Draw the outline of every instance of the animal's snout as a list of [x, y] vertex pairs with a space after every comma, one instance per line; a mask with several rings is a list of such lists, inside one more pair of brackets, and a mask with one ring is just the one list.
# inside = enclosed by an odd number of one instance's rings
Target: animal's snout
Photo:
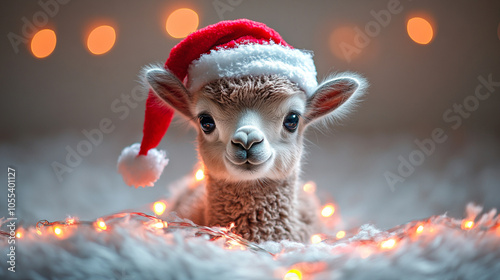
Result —
[[258, 129], [254, 127], [250, 126], [243, 126], [236, 131], [231, 140], [232, 145], [243, 148], [243, 149], [247, 151], [251, 149], [253, 146], [263, 142], [264, 138], [264, 134]]

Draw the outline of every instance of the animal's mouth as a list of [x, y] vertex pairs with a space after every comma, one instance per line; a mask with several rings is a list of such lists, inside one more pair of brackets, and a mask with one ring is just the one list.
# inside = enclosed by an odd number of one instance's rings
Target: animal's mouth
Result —
[[233, 160], [227, 155], [225, 155], [225, 158], [228, 163], [234, 168], [239, 171], [248, 172], [252, 172], [252, 173], [257, 171], [269, 163], [272, 159], [274, 155], [274, 153], [270, 153], [269, 157], [266, 159], [262, 161], [256, 162], [252, 162], [252, 160], [248, 159], [245, 161], [241, 163]]

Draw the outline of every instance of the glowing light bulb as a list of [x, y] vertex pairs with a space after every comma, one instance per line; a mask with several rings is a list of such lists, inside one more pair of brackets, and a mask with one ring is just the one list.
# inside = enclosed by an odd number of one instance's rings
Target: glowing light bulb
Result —
[[116, 33], [114, 28], [108, 25], [101, 25], [101, 26], [94, 28], [90, 33], [87, 38], [87, 46], [89, 51], [93, 54], [97, 55], [101, 55], [109, 52], [114, 45], [116, 40]]
[[316, 244], [322, 242], [322, 238], [320, 234], [314, 234], [316, 235], [312, 235], [311, 238], [311, 242], [312, 244]]
[[159, 221], [157, 222], [152, 224], [152, 228], [153, 227], [157, 229], [162, 229], [166, 227], [167, 227], [167, 222], [163, 222]]
[[462, 220], [461, 228], [465, 230], [469, 230], [473, 228], [474, 224], [474, 221], [470, 220], [464, 220], [463, 222]]
[[54, 50], [56, 46], [57, 40], [56, 35], [54, 31], [49, 29], [44, 29], [37, 32], [34, 36], [31, 41], [31, 50], [33, 55], [38, 58], [44, 58], [50, 55]]
[[407, 30], [408, 34], [413, 41], [419, 44], [423, 44], [424, 45], [430, 43], [433, 38], [434, 34], [433, 28], [430, 22], [423, 18], [419, 17], [414, 17], [407, 21]]
[[321, 214], [324, 217], [329, 217], [333, 215], [335, 211], [335, 207], [332, 204], [328, 204], [322, 209]]
[[162, 201], [158, 201], [153, 204], [153, 210], [157, 216], [162, 215], [166, 209], [166, 204]]
[[416, 230], [417, 235], [418, 234], [421, 234], [422, 233], [424, 229], [423, 225], [419, 225]]
[[70, 217], [66, 219], [66, 224], [69, 225], [74, 225], [76, 221], [75, 218], [72, 218]]
[[169, 15], [167, 19], [165, 28], [169, 35], [175, 38], [183, 38], [187, 36], [196, 30], [199, 24], [199, 19], [198, 14], [194, 11], [190, 9], [185, 8], [181, 8], [176, 10]]
[[198, 181], [200, 181], [204, 179], [205, 175], [204, 176], [204, 171], [201, 169], [197, 170], [197, 171], [195, 175], [195, 179]]
[[57, 236], [61, 236], [62, 232], [62, 229], [59, 227], [54, 227], [54, 232]]
[[316, 184], [313, 182], [311, 181], [304, 184], [303, 189], [305, 192], [310, 193], [314, 193], [316, 190]]
[[345, 231], [339, 231], [338, 233], [337, 231], [336, 237], [337, 239], [341, 239], [345, 237], [346, 233]]
[[100, 218], [95, 222], [96, 229], [99, 231], [103, 231], [107, 230], [107, 226], [105, 222]]
[[284, 280], [301, 280], [302, 278], [302, 274], [299, 270], [295, 269], [290, 269], [285, 275], [283, 279]]
[[381, 248], [384, 249], [392, 249], [395, 245], [396, 244], [396, 240], [392, 238], [381, 242], [380, 245]]
[[23, 233], [21, 231], [17, 231], [15, 236], [17, 236], [15, 237], [19, 239], [23, 237]]

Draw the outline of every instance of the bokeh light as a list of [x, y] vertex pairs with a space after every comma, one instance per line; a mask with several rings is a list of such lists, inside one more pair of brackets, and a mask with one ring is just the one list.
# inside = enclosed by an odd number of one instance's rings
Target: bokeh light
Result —
[[363, 50], [363, 48], [359, 46], [359, 42], [356, 41], [357, 35], [354, 27], [346, 26], [342, 26], [333, 30], [329, 38], [329, 44], [331, 52], [338, 58], [349, 62], [356, 58], [360, 55]]
[[417, 235], [418, 234], [422, 233], [424, 229], [423, 225], [419, 225], [416, 230]]
[[314, 182], [310, 181], [305, 184], [304, 183], [303, 189], [305, 192], [310, 193], [314, 193], [316, 190], [316, 184]]
[[285, 275], [283, 279], [286, 280], [301, 280], [302, 278], [302, 274], [299, 270], [295, 269], [290, 269]]
[[337, 231], [336, 237], [337, 239], [341, 239], [345, 237], [346, 236], [346, 232], [344, 231], [339, 231], [338, 233]]
[[392, 249], [396, 244], [396, 240], [392, 238], [381, 242], [380, 247], [383, 249]]
[[153, 204], [153, 210], [157, 216], [162, 215], [166, 209], [166, 204], [162, 201], [158, 201]]
[[327, 217], [329, 217], [333, 215], [335, 211], [335, 207], [331, 204], [328, 204], [324, 206], [321, 212], [321, 215], [326, 218]]
[[61, 236], [62, 234], [63, 233], [61, 228], [59, 227], [55, 227], [54, 230], [55, 235], [57, 236]]
[[186, 8], [182, 8], [176, 10], [169, 15], [166, 22], [166, 30], [171, 37], [176, 38], [183, 38], [187, 36], [198, 28], [199, 23], [199, 19], [198, 14], [194, 11], [190, 9]]
[[37, 32], [34, 36], [31, 41], [31, 51], [34, 56], [38, 58], [44, 58], [50, 55], [54, 50], [56, 46], [57, 40], [56, 34], [53, 30], [49, 29], [44, 29]]
[[320, 234], [315, 234], [311, 236], [311, 242], [312, 244], [316, 244], [322, 242], [322, 238]]
[[413, 17], [408, 20], [407, 25], [407, 31], [410, 38], [415, 42], [419, 44], [427, 44], [431, 42], [434, 36], [434, 31], [431, 23], [427, 20], [421, 17]]
[[107, 226], [105, 222], [101, 219], [99, 219], [95, 222], [95, 226], [98, 231], [102, 231], [107, 230]]
[[199, 181], [203, 180], [205, 176], [203, 171], [204, 170], [200, 169], [195, 173], [195, 178], [198, 182]]
[[465, 230], [467, 230], [472, 229], [474, 225], [474, 221], [470, 220], [464, 220], [461, 225], [461, 228]]
[[87, 46], [89, 51], [93, 54], [97, 55], [101, 55], [106, 53], [110, 51], [114, 45], [116, 40], [116, 33], [114, 28], [108, 25], [102, 25], [93, 29], [90, 33], [87, 38]]

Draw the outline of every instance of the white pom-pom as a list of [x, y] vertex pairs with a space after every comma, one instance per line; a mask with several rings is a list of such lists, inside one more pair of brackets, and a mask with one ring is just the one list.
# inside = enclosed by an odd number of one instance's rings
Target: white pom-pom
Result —
[[136, 143], [124, 149], [118, 159], [117, 167], [119, 172], [122, 176], [126, 184], [130, 186], [135, 186], [136, 188], [140, 186], [153, 186], [160, 176], [164, 168], [169, 162], [164, 151], [153, 149], [149, 150], [147, 156], [142, 155], [138, 156], [140, 149], [140, 143]]

